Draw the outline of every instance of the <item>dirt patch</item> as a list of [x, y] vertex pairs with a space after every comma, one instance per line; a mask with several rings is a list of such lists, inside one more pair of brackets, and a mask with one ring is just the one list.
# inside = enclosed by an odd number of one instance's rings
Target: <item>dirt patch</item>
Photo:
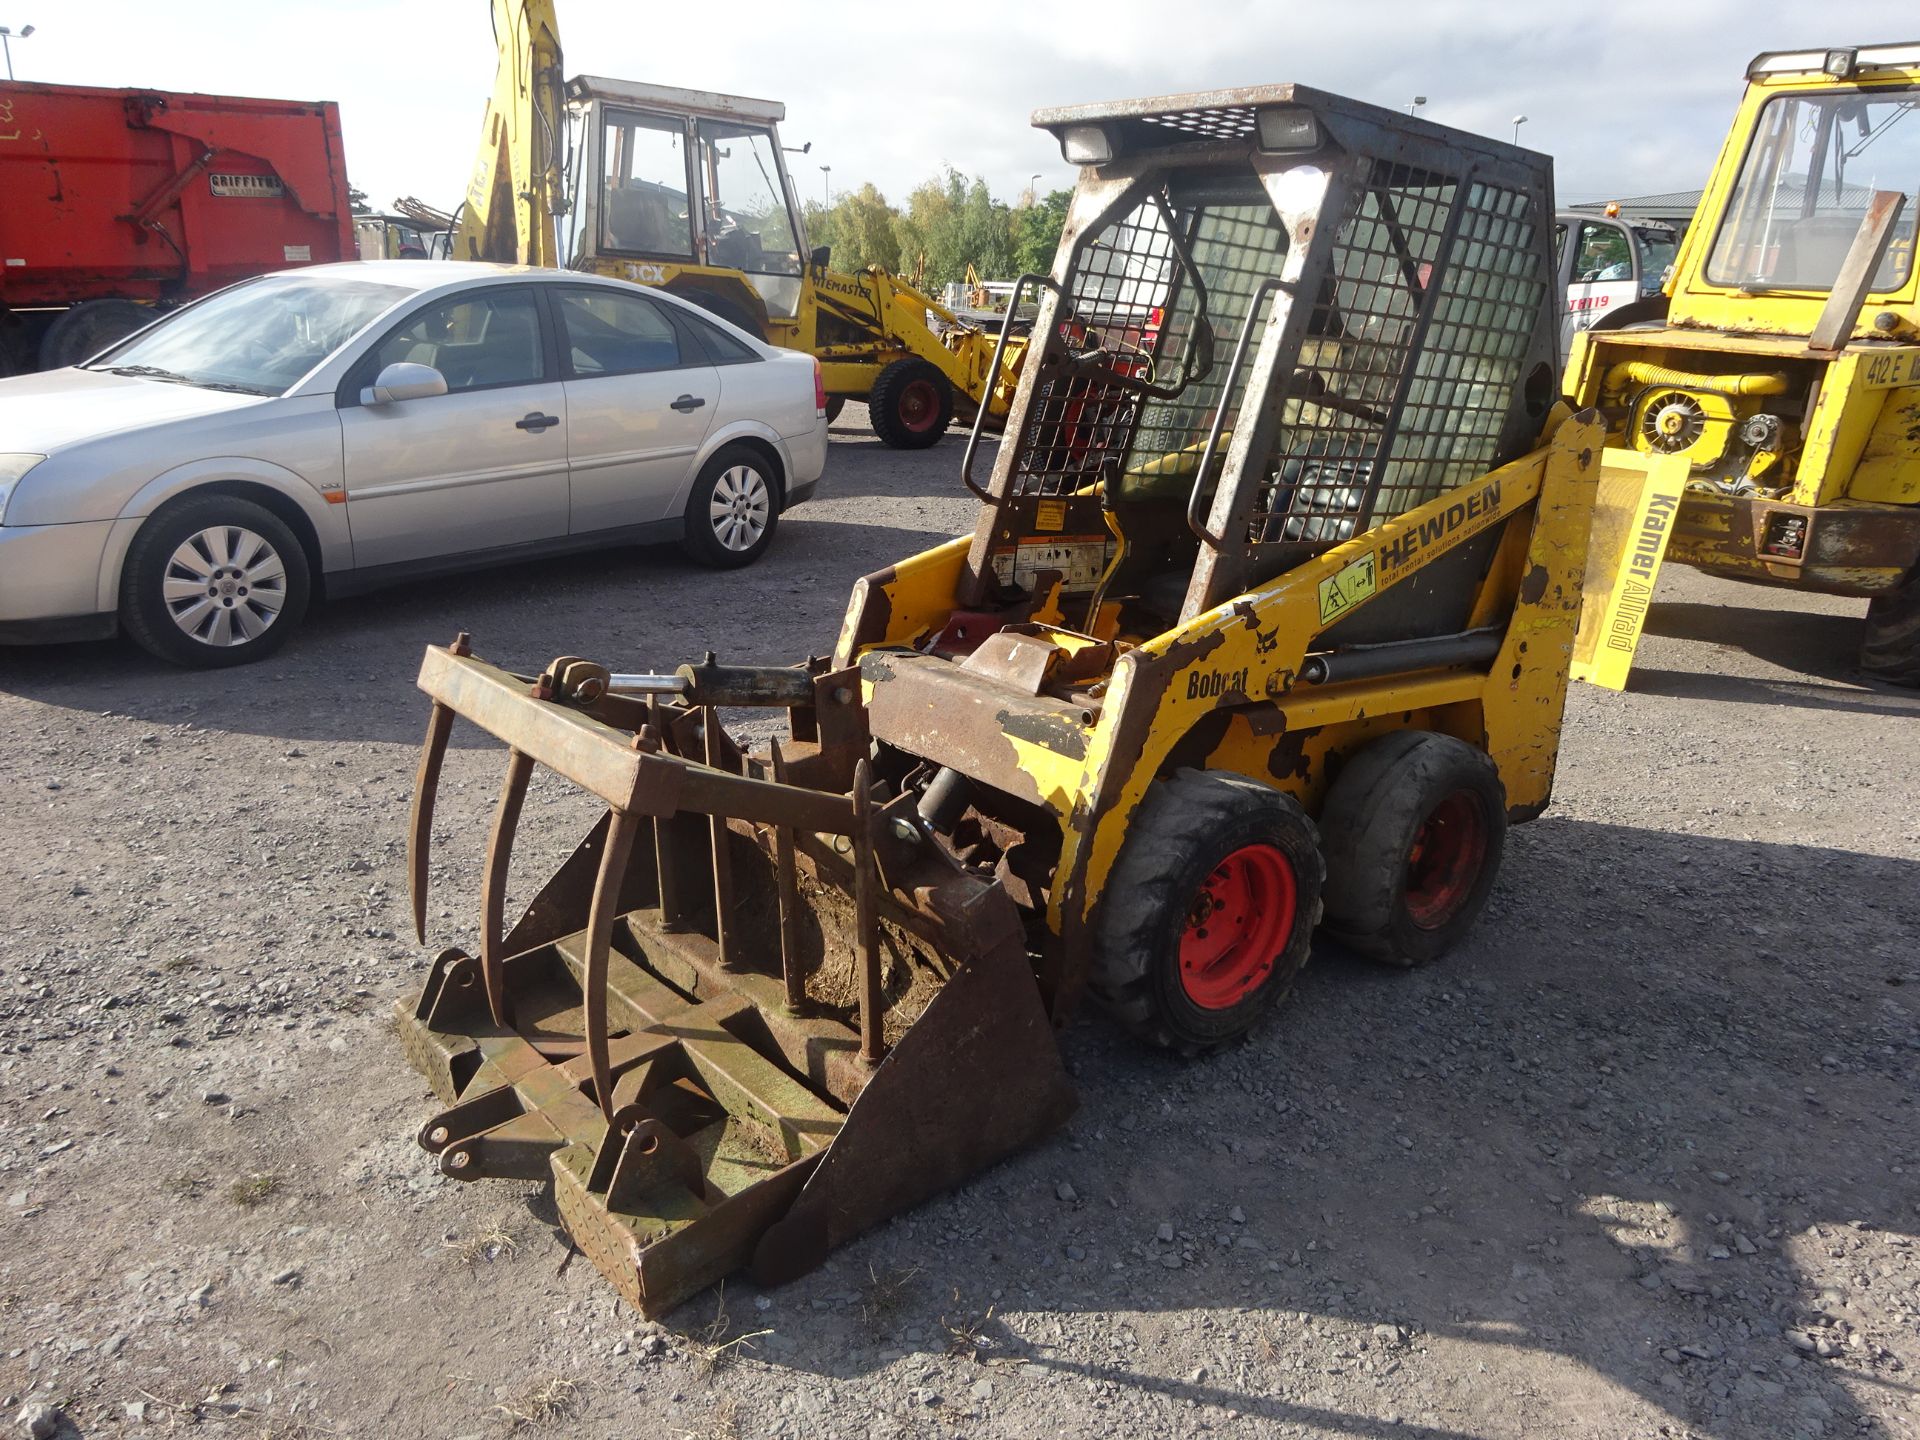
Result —
[[[610, 554], [437, 582], [325, 608], [281, 657], [237, 673], [182, 675], [115, 644], [0, 653], [0, 865], [12, 881], [12, 927], [0, 966], [0, 1402], [59, 1405], [86, 1437], [192, 1426], [206, 1436], [1274, 1436], [1912, 1436], [1919, 1352], [1920, 776], [1912, 762], [1920, 702], [1849, 682], [1859, 605], [1750, 591], [1670, 572], [1632, 693], [1575, 692], [1554, 807], [1515, 834], [1491, 914], [1465, 950], [1429, 970], [1397, 975], [1321, 952], [1284, 1008], [1242, 1048], [1195, 1065], [1145, 1053], [1093, 1014], [1062, 1037], [1085, 1108], [1057, 1139], [862, 1238], [802, 1282], [765, 1294], [741, 1282], [691, 1301], [665, 1328], [642, 1323], [562, 1240], [545, 1186], [442, 1179], [411, 1137], [434, 1106], [383, 1018], [424, 972], [404, 911], [403, 821], [426, 704], [411, 685], [421, 646], [468, 629], [483, 656], [528, 669], [565, 650], [638, 671], [698, 658], [782, 663], [831, 645], [852, 578], [967, 526], [954, 441], [915, 456], [863, 444], [850, 406], [819, 501], [790, 514], [764, 563], [720, 576], [658, 551]], [[474, 945], [480, 859], [505, 757], [463, 725], [446, 764], [429, 917], [435, 942]], [[523, 903], [593, 818], [550, 777], [527, 795], [510, 902]]]

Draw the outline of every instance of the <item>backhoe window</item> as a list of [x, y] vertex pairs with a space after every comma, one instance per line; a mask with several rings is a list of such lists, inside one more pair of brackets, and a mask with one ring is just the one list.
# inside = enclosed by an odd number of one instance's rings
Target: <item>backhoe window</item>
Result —
[[796, 277], [802, 272], [798, 244], [781, 187], [776, 146], [770, 132], [724, 122], [700, 120], [698, 128], [706, 205], [705, 217], [709, 264], [742, 270], [750, 275]]
[[1920, 102], [1913, 90], [1867, 93], [1857, 91], [1777, 97], [1766, 103], [1708, 259], [1707, 278], [1715, 283], [1753, 290], [1831, 290], [1875, 190], [1898, 190], [1908, 197], [1888, 250], [1873, 280], [1873, 290], [1884, 293], [1902, 286], [1912, 271], [1916, 183], [1920, 181], [1920, 121], [1912, 114]]
[[600, 220], [602, 249], [690, 260], [693, 254], [692, 219], [688, 202], [685, 121], [676, 118], [650, 117], [608, 110], [604, 121], [602, 141], [605, 171]]

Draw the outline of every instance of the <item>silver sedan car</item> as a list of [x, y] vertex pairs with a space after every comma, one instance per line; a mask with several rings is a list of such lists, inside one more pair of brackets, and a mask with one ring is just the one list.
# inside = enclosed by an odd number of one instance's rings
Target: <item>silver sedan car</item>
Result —
[[749, 564], [769, 546], [782, 510], [811, 496], [825, 463], [827, 419], [816, 361], [766, 345], [671, 295], [589, 275], [470, 263], [395, 261], [320, 266], [243, 282], [173, 314], [79, 367], [0, 381], [0, 642], [103, 637], [121, 628], [154, 654], [191, 667], [240, 664], [270, 653], [298, 624], [310, 601], [434, 573], [595, 546], [677, 540], [699, 561], [722, 568]]

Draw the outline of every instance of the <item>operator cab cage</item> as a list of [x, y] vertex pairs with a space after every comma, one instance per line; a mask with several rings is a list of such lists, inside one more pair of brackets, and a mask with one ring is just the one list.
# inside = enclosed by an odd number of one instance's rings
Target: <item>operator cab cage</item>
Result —
[[598, 260], [725, 268], [745, 272], [774, 313], [792, 314], [798, 298], [806, 244], [802, 213], [786, 166], [778, 128], [786, 109], [780, 102], [593, 76], [579, 76], [568, 82], [570, 189], [579, 197], [567, 252], [576, 267]]
[[[1017, 394], [987, 487], [962, 474], [985, 501], [963, 579], [962, 603], [989, 609], [1056, 584], [1066, 620], [1102, 637], [1159, 634], [1534, 448], [1555, 395], [1551, 160], [1534, 152], [1293, 84], [1037, 111], [1032, 123], [1053, 133], [1081, 171], [1052, 275], [1021, 277], [1044, 292]], [[1451, 633], [1469, 619], [1460, 611], [1491, 555], [1491, 532], [1335, 627], [1341, 643]]]

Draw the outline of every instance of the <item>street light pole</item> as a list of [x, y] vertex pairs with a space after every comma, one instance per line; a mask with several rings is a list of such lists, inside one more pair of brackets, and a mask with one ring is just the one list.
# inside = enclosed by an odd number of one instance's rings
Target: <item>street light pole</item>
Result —
[[1423, 95], [1415, 95], [1407, 106], [1407, 112], [1409, 116], [1415, 115], [1418, 110], [1427, 104], [1427, 97]]
[[828, 164], [824, 164], [819, 167], [823, 175], [823, 207], [831, 210], [830, 174], [832, 167]]
[[1519, 137], [1520, 127], [1528, 121], [1528, 117], [1522, 113], [1513, 117], [1513, 143], [1517, 145]]
[[35, 33], [35, 27], [29, 24], [24, 26], [17, 32], [6, 26], [0, 26], [0, 52], [4, 52], [8, 81], [15, 79], [11, 61], [10, 38], [26, 39]]

